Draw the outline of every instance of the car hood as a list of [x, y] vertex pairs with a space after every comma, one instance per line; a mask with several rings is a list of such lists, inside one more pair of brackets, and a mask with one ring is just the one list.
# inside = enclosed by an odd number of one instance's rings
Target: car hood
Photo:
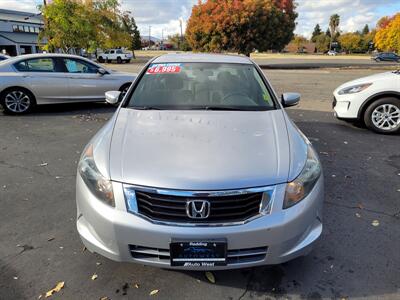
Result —
[[360, 78], [350, 81], [347, 82], [339, 86], [335, 91], [336, 92], [344, 88], [359, 84], [368, 83], [373, 83], [377, 81], [386, 80], [392, 80], [395, 78], [399, 78], [400, 74], [396, 74], [391, 71], [388, 72], [380, 73]]
[[191, 190], [210, 190], [231, 189], [270, 185], [287, 182], [289, 168], [289, 144], [284, 112], [280, 110], [264, 111], [177, 111], [136, 110], [121, 107], [116, 120], [110, 147], [110, 175], [112, 180], [137, 185], [164, 188]]

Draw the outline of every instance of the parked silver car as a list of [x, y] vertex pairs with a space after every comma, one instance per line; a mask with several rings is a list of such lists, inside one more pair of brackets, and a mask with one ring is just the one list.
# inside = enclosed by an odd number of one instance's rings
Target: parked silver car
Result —
[[0, 63], [0, 103], [3, 107], [6, 113], [20, 114], [29, 112], [35, 105], [48, 104], [78, 102], [90, 102], [105, 101], [104, 92], [110, 90], [118, 90], [125, 93], [137, 75], [133, 74], [111, 71], [89, 60], [79, 56], [60, 54], [33, 54], [31, 55], [24, 55], [8, 59]]
[[[76, 188], [77, 212], [77, 229], [86, 248], [116, 261], [135, 262], [167, 268], [200, 270], [238, 268], [281, 263], [306, 254], [322, 232], [322, 207], [324, 195], [322, 169], [316, 153], [311, 144], [288, 117], [283, 107], [298, 104], [300, 94], [284, 93], [280, 101], [259, 67], [246, 57], [203, 54], [168, 54], [154, 59], [144, 69], [129, 90], [119, 108], [107, 124], [96, 134], [85, 148], [78, 165]], [[107, 92], [106, 97], [111, 104], [119, 99], [119, 92]]]
[[10, 58], [10, 56], [4, 54], [0, 54], [0, 62], [4, 60], [6, 60]]

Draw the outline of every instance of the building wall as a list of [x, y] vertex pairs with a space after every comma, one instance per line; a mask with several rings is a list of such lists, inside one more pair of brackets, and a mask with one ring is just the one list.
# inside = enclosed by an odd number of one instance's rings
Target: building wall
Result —
[[[20, 12], [22, 13], [4, 10], [0, 10], [1, 15], [0, 18], [0, 33], [12, 33], [16, 35], [20, 33], [27, 34], [34, 36], [33, 40], [37, 41], [40, 28], [44, 24], [36, 17], [32, 17], [32, 14]], [[0, 37], [0, 53], [3, 49], [10, 55], [18, 55], [26, 53], [37, 53], [38, 49], [37, 44], [33, 44], [32, 39], [25, 41], [19, 36], [20, 38], [15, 40], [12, 38], [8, 39], [6, 38]], [[29, 18], [26, 21], [25, 18]]]

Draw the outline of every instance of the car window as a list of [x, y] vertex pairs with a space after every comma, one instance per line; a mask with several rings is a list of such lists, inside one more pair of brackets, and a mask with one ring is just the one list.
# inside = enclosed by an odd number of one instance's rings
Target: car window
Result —
[[113, 53], [116, 51], [112, 50], [110, 52], [111, 54], [115, 54]]
[[116, 51], [117, 54], [122, 54], [124, 52], [120, 49], [119, 49], [117, 50]]
[[200, 63], [167, 63], [163, 64], [151, 64], [137, 85], [128, 102], [128, 107], [156, 107], [162, 109], [222, 109], [257, 110], [271, 109], [275, 107], [270, 91], [257, 70], [253, 65], [249, 64]]
[[65, 58], [64, 61], [66, 67], [69, 73], [97, 73], [98, 69], [97, 67], [87, 62], [81, 60]]
[[16, 63], [14, 66], [18, 71], [39, 72], [54, 72], [54, 62], [52, 58], [36, 58], [38, 59], [34, 59], [24, 60]]

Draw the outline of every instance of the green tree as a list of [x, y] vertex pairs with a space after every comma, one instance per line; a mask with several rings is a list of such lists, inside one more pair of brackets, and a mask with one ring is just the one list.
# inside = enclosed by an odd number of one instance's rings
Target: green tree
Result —
[[368, 24], [366, 24], [363, 29], [362, 32], [363, 35], [365, 35], [369, 33], [370, 32]]
[[125, 12], [122, 19], [123, 28], [131, 37], [131, 42], [129, 48], [132, 52], [134, 57], [135, 57], [134, 49], [135, 50], [141, 49], [141, 40], [140, 33], [136, 24], [134, 17], [130, 15], [130, 12]]
[[240, 1], [222, 0], [206, 0], [193, 6], [191, 15], [187, 25], [186, 34], [187, 40], [194, 50], [215, 52], [226, 51], [234, 51], [248, 55], [256, 49], [260, 51], [271, 50], [282, 50], [289, 42], [293, 37], [293, 33], [295, 26], [295, 21], [297, 14], [295, 11], [295, 5], [292, 0], [244, 0]]
[[324, 53], [328, 51], [329, 49], [330, 41], [330, 37], [325, 34], [319, 34], [315, 39], [316, 46], [317, 52], [322, 53]]
[[186, 37], [184, 34], [181, 38], [180, 34], [175, 34], [173, 35], [168, 37], [169, 41], [170, 41], [174, 48], [183, 51], [191, 51], [192, 49], [186, 38]]
[[64, 0], [55, 0], [50, 4], [45, 6], [41, 6], [40, 9], [43, 15], [45, 24], [44, 29], [40, 34], [40, 39], [46, 38], [48, 42], [44, 49], [49, 51], [53, 51], [58, 48], [68, 53], [72, 48], [83, 48], [92, 51], [99, 47], [105, 48], [122, 47], [129, 47], [130, 43], [130, 35], [123, 27], [123, 14], [120, 10], [118, 0], [100, 0], [86, 1]]
[[340, 16], [337, 14], [333, 14], [330, 18], [329, 24], [330, 38], [331, 36], [329, 48], [330, 49], [332, 48], [332, 44], [335, 39], [337, 36], [338, 28], [340, 21]]
[[329, 29], [328, 27], [325, 33], [326, 36], [331, 37], [331, 34]]
[[44, 18], [44, 29], [40, 34], [39, 39], [47, 38], [47, 43], [43, 48], [48, 51], [53, 51], [57, 48], [59, 48], [66, 52], [73, 48], [89, 48], [91, 43], [91, 39], [95, 34], [95, 30], [89, 18], [87, 18], [88, 12], [83, 4], [76, 1], [54, 0], [51, 5], [41, 6], [40, 9]]
[[362, 52], [368, 52], [372, 50], [374, 45], [373, 43], [376, 32], [376, 30], [374, 29], [370, 31], [369, 32], [369, 33], [362, 35], [362, 48], [361, 46]]
[[[94, 0], [85, 2], [88, 10], [90, 13], [89, 15], [97, 34], [93, 37], [95, 46], [103, 48], [117, 48], [122, 47], [129, 48], [131, 44], [131, 36], [126, 30], [123, 25], [124, 12], [120, 11], [120, 5], [118, 0]], [[66, 1], [75, 1], [73, 0], [63, 0]]]
[[317, 25], [315, 26], [312, 34], [311, 41], [315, 43], [316, 41], [316, 37], [320, 35], [321, 33], [322, 35], [322, 32], [319, 24], [315, 24]]

